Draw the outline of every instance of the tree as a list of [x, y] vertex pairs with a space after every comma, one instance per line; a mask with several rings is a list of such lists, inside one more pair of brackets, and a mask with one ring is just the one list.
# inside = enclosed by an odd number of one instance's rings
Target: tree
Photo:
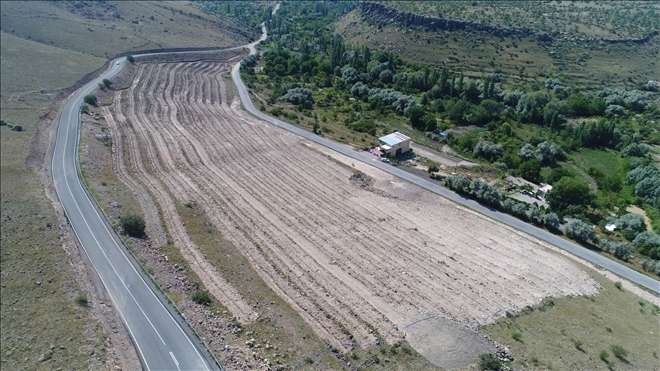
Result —
[[519, 157], [524, 161], [530, 160], [535, 158], [535, 157], [532, 144], [526, 143], [521, 149], [518, 154]]
[[84, 102], [88, 104], [93, 106], [97, 106], [97, 98], [95, 95], [91, 94], [84, 96]]
[[431, 132], [437, 129], [437, 122], [436, 117], [432, 113], [428, 113], [424, 118], [425, 130]]
[[111, 84], [112, 86], [112, 81], [108, 79], [103, 79], [102, 82], [103, 84], [106, 88], [110, 88]]
[[425, 126], [424, 119], [425, 113], [424, 109], [420, 106], [414, 106], [409, 108], [406, 115], [410, 124], [411, 124], [413, 128], [420, 130], [424, 130]]
[[85, 103], [81, 105], [81, 113], [85, 113], [85, 114], [89, 113], [89, 105]]
[[571, 205], [588, 205], [595, 197], [587, 182], [581, 178], [563, 177], [556, 183], [554, 185], [552, 190], [548, 192], [546, 198], [552, 208], [562, 210]]
[[596, 241], [596, 235], [593, 227], [577, 219], [573, 219], [568, 222], [566, 226], [566, 235], [578, 241], [585, 242]]
[[146, 224], [144, 220], [141, 216], [129, 214], [121, 217], [120, 222], [122, 228], [126, 234], [132, 237], [140, 238], [145, 236], [145, 230]]
[[131, 63], [134, 63], [135, 61], [134, 57], [132, 55], [128, 55], [126, 58], [127, 61]]
[[560, 220], [556, 213], [547, 213], [543, 215], [542, 214], [541, 219], [542, 223], [548, 227], [548, 228], [555, 229], [559, 229], [560, 225]]
[[499, 206], [501, 201], [502, 197], [497, 189], [481, 179], [478, 178], [473, 180], [470, 184], [470, 188], [472, 192], [476, 197], [478, 199], [490, 205]]
[[646, 155], [649, 151], [649, 147], [643, 144], [633, 143], [632, 143], [621, 150], [621, 156], [624, 157], [634, 156], [635, 157], [642, 157]]
[[541, 163], [536, 159], [530, 159], [520, 164], [518, 170], [521, 176], [525, 179], [531, 182], [536, 183], [540, 182], [540, 177]]
[[481, 156], [489, 160], [492, 160], [502, 155], [504, 151], [502, 144], [495, 144], [482, 141], [479, 141], [474, 148], [473, 153], [479, 156]]
[[548, 163], [552, 163], [560, 152], [559, 148], [555, 144], [545, 141], [537, 145], [536, 158], [543, 164]]
[[465, 176], [461, 175], [450, 175], [446, 180], [448, 187], [453, 190], [459, 192], [466, 192], [471, 183], [469, 179]]
[[428, 167], [428, 173], [432, 174], [433, 173], [438, 172], [440, 170], [437, 165], [433, 164]]

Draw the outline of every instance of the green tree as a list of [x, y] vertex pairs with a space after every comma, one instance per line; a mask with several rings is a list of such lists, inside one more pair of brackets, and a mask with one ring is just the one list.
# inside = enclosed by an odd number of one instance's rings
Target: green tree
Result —
[[425, 113], [424, 109], [420, 106], [414, 106], [409, 108], [406, 115], [408, 119], [406, 120], [411, 124], [413, 128], [420, 130], [424, 130], [426, 126], [424, 120]]
[[103, 79], [102, 82], [103, 84], [106, 88], [110, 88], [111, 84], [112, 86], [112, 81], [108, 79]]
[[131, 63], [134, 63], [135, 61], [134, 57], [132, 55], [128, 55], [126, 58], [127, 61]]
[[121, 217], [120, 222], [122, 228], [126, 234], [132, 237], [140, 238], [145, 236], [145, 230], [146, 224], [144, 220], [141, 216], [129, 214]]
[[89, 105], [85, 103], [81, 105], [81, 113], [89, 113]]
[[84, 102], [88, 104], [93, 106], [97, 106], [97, 98], [95, 95], [91, 94], [84, 96]]
[[548, 194], [546, 198], [552, 208], [563, 210], [570, 205], [588, 205], [595, 197], [588, 184], [586, 181], [580, 178], [568, 177], [564, 176], [558, 182], [554, 184], [553, 189]]
[[541, 163], [536, 159], [531, 159], [521, 163], [518, 169], [521, 176], [525, 179], [531, 182], [537, 183], [540, 181], [540, 177]]

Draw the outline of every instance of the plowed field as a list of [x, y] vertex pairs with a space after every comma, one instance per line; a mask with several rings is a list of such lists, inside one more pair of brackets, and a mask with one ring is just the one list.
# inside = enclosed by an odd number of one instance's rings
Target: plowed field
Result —
[[[130, 162], [119, 166], [125, 177], [137, 177], [157, 203], [174, 242], [213, 295], [246, 323], [256, 319], [248, 304], [211, 265], [186, 233], [185, 226], [176, 212], [176, 202], [193, 202], [204, 210], [214, 226], [243, 253], [269, 286], [295, 308], [323, 339], [331, 343], [372, 340], [376, 331], [382, 334], [395, 325], [403, 325], [433, 313], [462, 321], [480, 320], [499, 310], [510, 310], [538, 303], [543, 297], [594, 294], [599, 286], [571, 261], [548, 250], [537, 241], [375, 169], [359, 165], [363, 172], [342, 163], [341, 157], [331, 158], [321, 149], [292, 134], [259, 121], [242, 111], [238, 102], [227, 102], [223, 74], [230, 67], [223, 63], [199, 62], [191, 63], [141, 65], [132, 87], [116, 94], [110, 124], [115, 126], [114, 150], [127, 152]], [[147, 214], [158, 214], [158, 208], [151, 206], [143, 211]], [[146, 221], [160, 220], [158, 215], [146, 215]], [[152, 225], [148, 229], [155, 233], [160, 229]]]

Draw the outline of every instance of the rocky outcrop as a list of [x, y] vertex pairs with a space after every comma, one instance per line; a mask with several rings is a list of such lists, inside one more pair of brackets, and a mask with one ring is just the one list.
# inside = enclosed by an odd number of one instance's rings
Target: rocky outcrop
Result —
[[364, 15], [368, 17], [373, 21], [380, 24], [388, 24], [395, 23], [404, 26], [421, 26], [434, 31], [439, 30], [446, 30], [450, 31], [459, 30], [467, 30], [487, 32], [497, 36], [522, 36], [534, 38], [542, 42], [552, 42], [552, 38], [549, 34], [526, 28], [507, 28], [489, 24], [467, 21], [431, 17], [408, 12], [403, 12], [380, 3], [366, 1], [361, 3], [361, 9]]
[[[380, 3], [368, 1], [361, 2], [361, 8], [363, 15], [372, 21], [381, 25], [392, 24], [392, 23], [407, 27], [414, 26], [421, 26], [433, 31], [440, 30], [454, 31], [455, 30], [466, 30], [487, 32], [495, 36], [520, 36], [527, 37], [538, 40], [540, 42], [553, 42], [553, 37], [547, 33], [527, 28], [519, 27], [503, 27], [495, 25], [483, 23], [431, 17], [395, 9]], [[648, 42], [655, 36], [659, 34], [659, 30], [654, 30], [642, 38], [607, 39], [602, 37], [601, 41], [612, 44], [619, 43], [626, 43], [643, 44]], [[600, 40], [598, 39], [591, 38], [586, 40], [580, 40], [589, 42]], [[564, 40], [567, 36], [561, 37]]]
[[624, 39], [609, 39], [603, 38], [602, 41], [613, 44], [616, 43], [624, 43], [629, 42], [637, 44], [642, 44], [647, 42], [651, 40], [650, 39], [659, 34], [659, 30], [653, 30], [653, 31], [646, 35], [645, 37], [636, 39], [632, 38]]

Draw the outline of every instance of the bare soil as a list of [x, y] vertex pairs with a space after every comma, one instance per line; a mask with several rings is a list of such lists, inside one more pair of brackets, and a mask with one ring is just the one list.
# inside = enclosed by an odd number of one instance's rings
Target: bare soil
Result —
[[[175, 245], [212, 294], [244, 323], [256, 320], [258, 315], [200, 252], [200, 248], [189, 238], [175, 204], [193, 204], [204, 211], [213, 227], [238, 248], [264, 281], [280, 296], [329, 344], [369, 342], [396, 326], [400, 327], [434, 313], [467, 325], [492, 320], [491, 315], [539, 303], [543, 298], [595, 294], [600, 286], [574, 263], [546, 249], [536, 240], [509, 229], [417, 187], [361, 163], [346, 167], [327, 157], [342, 158], [337, 154], [316, 146], [292, 134], [258, 121], [241, 110], [238, 101], [228, 102], [223, 74], [230, 67], [224, 63], [199, 62], [175, 64], [141, 64], [132, 87], [116, 94], [112, 111], [104, 113], [113, 131], [113, 151], [128, 153], [132, 170], [156, 200]], [[393, 331], [387, 341], [393, 343], [407, 336], [411, 344], [428, 344], [428, 335], [411, 330]], [[470, 365], [483, 348], [474, 346], [457, 360], [436, 360], [444, 368]], [[356, 169], [367, 176], [355, 179]], [[442, 339], [431, 340], [441, 346]]]

